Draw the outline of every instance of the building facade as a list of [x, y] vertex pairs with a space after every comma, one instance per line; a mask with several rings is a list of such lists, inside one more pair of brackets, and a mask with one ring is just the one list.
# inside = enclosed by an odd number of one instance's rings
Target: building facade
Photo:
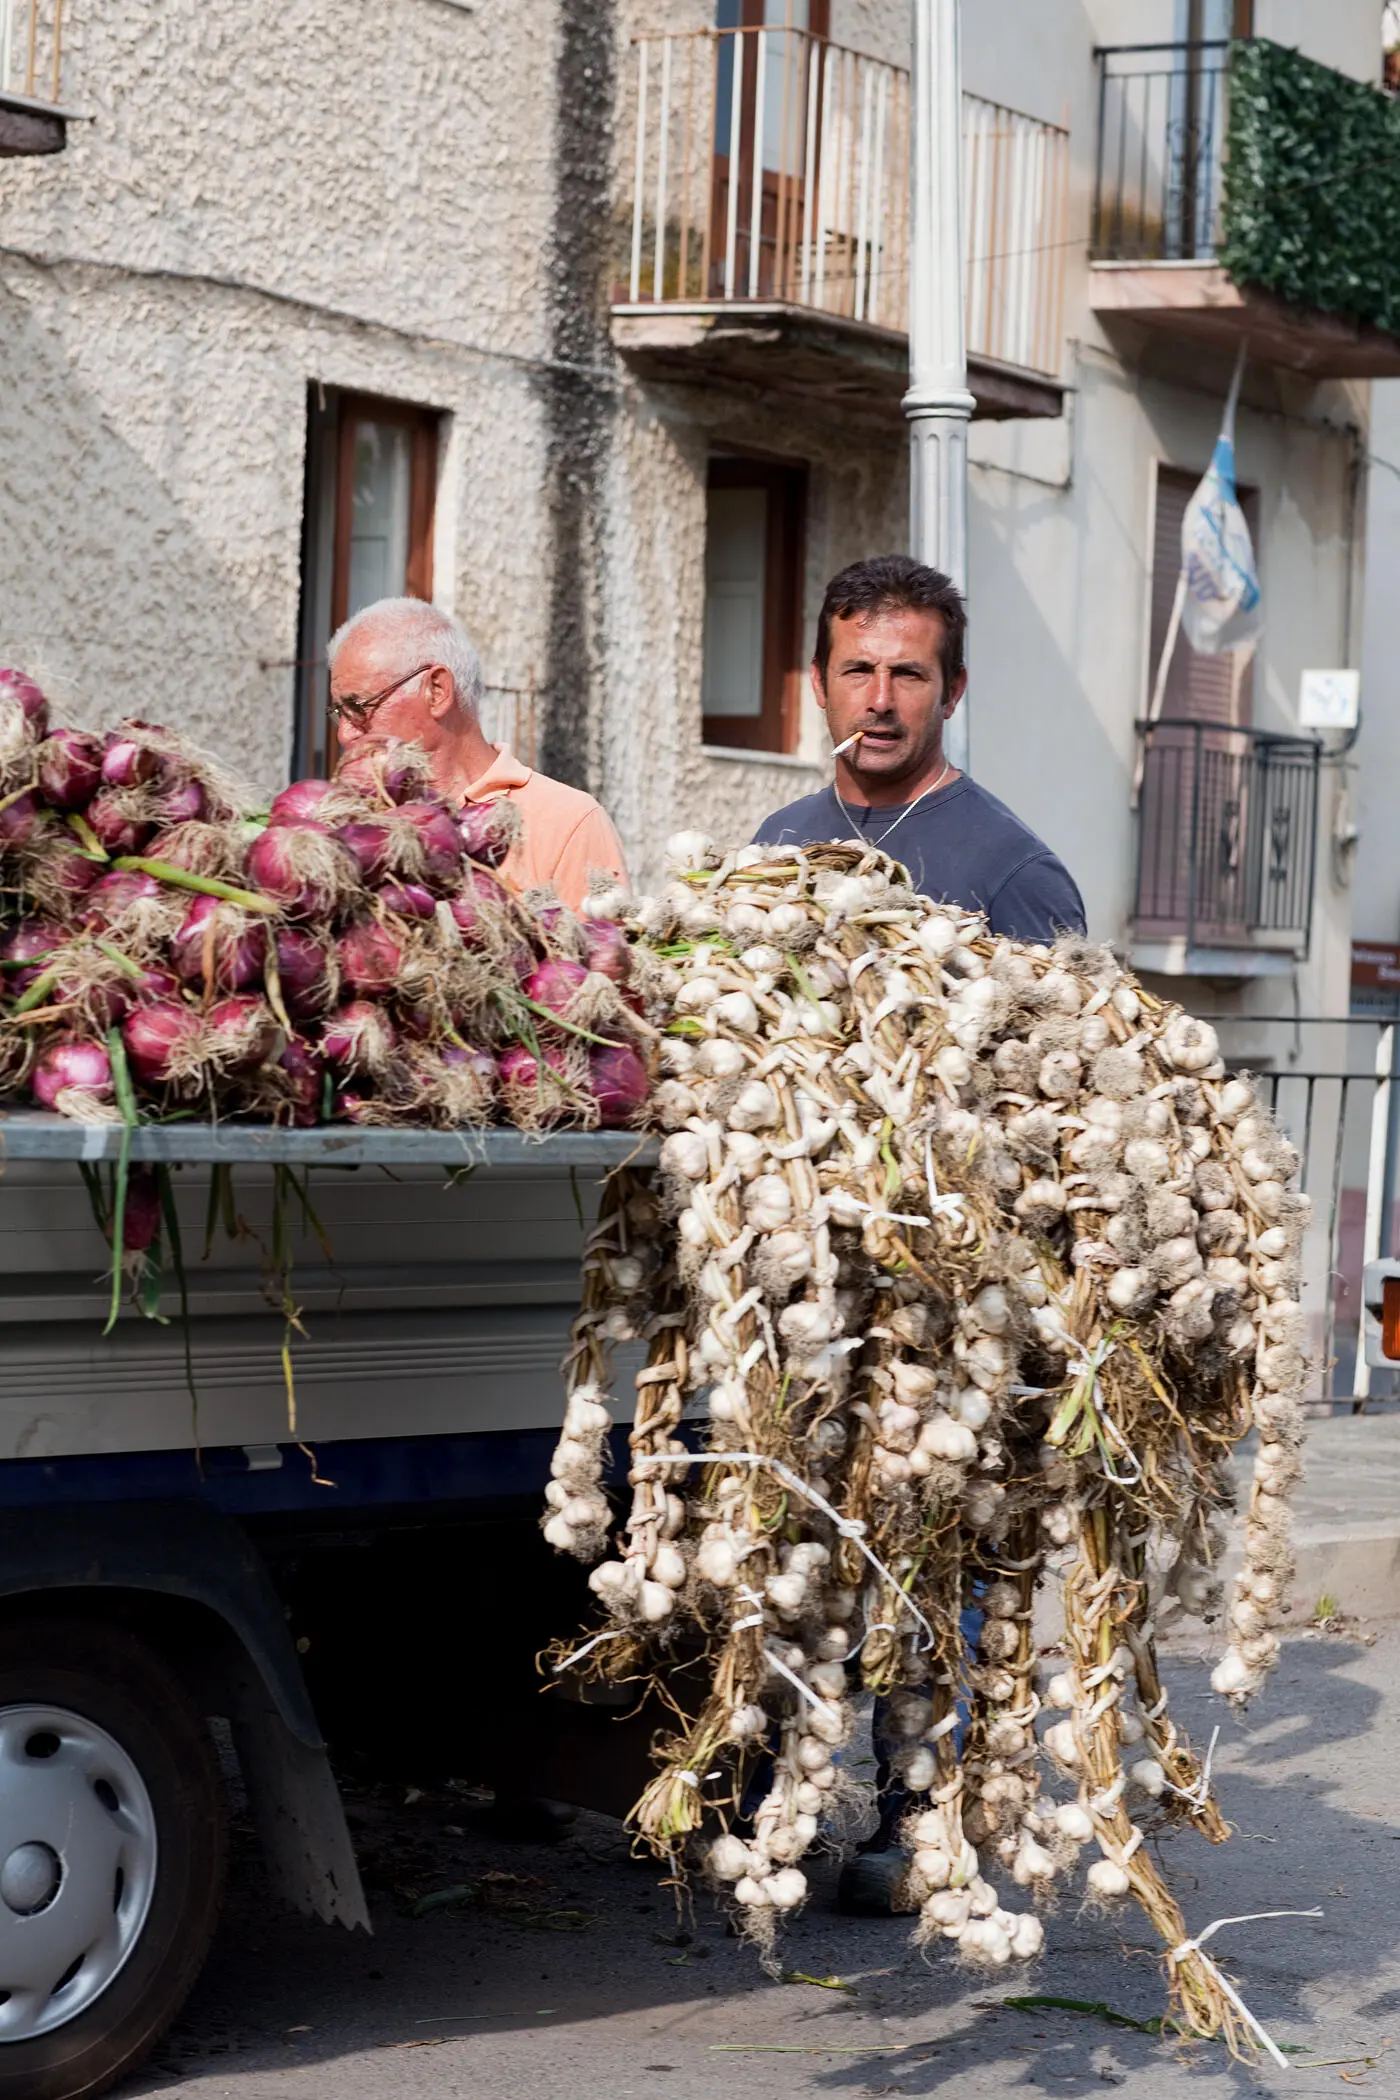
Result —
[[[730, 839], [826, 778], [825, 737], [804, 673], [825, 578], [852, 558], [905, 544], [909, 0], [379, 0], [248, 0], [232, 13], [185, 0], [109, 6], [56, 0], [0, 0], [0, 411], [0, 656], [28, 663], [78, 718], [168, 717], [265, 792], [325, 763], [324, 640], [345, 612], [388, 589], [427, 594], [465, 619], [483, 651], [491, 728], [609, 805], [642, 883], [657, 879], [668, 832], [697, 822]], [[1400, 372], [1395, 335], [1287, 292], [1242, 290], [1222, 265], [1232, 37], [1260, 38], [1379, 104], [1383, 59], [1379, 0], [983, 0], [963, 10], [966, 296], [970, 385], [971, 768], [1060, 852], [1080, 881], [1094, 934], [1121, 942], [1150, 981], [1226, 1019], [1229, 1054], [1267, 1070], [1323, 1069], [1361, 1039], [1288, 1036], [1277, 1016], [1347, 1014], [1357, 789], [1346, 736], [1308, 731], [1298, 717], [1302, 672], [1360, 661], [1371, 381]], [[1170, 648], [1182, 509], [1210, 459], [1240, 348], [1237, 472], [1258, 555], [1265, 630], [1250, 664]]]

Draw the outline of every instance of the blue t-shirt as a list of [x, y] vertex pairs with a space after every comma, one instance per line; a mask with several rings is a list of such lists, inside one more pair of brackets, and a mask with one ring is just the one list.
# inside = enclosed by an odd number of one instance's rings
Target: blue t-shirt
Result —
[[839, 802], [832, 786], [796, 801], [766, 818], [755, 835], [756, 843], [780, 845], [852, 840], [880, 846], [909, 869], [914, 889], [934, 900], [984, 912], [993, 933], [1031, 942], [1050, 942], [1060, 931], [1086, 932], [1083, 901], [1069, 872], [1048, 847], [997, 798], [965, 775], [916, 805], [873, 807]]

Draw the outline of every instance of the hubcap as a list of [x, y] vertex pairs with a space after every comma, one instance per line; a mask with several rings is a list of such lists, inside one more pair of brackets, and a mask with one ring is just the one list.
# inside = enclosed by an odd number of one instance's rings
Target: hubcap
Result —
[[134, 1950], [145, 1925], [155, 1884], [157, 1853], [155, 1817], [147, 1788], [130, 1756], [103, 1728], [75, 1712], [47, 1706], [0, 1707], [0, 2044], [28, 2040], [77, 2018], [107, 1988]]
[[47, 1844], [31, 1842], [18, 1846], [0, 1868], [0, 1900], [17, 1915], [29, 1916], [45, 1908], [56, 1893], [61, 1879], [61, 1861]]

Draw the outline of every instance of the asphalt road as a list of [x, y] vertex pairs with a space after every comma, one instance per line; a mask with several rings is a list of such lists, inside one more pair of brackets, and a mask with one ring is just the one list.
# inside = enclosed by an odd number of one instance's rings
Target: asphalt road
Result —
[[[682, 1919], [652, 1866], [631, 1861], [618, 1826], [587, 1817], [555, 1848], [491, 1840], [470, 1790], [362, 1792], [352, 1802], [375, 1921], [373, 1940], [276, 1914], [264, 1901], [248, 1846], [240, 1842], [228, 1909], [206, 1974], [157, 2058], [120, 2093], [228, 2100], [519, 2100], [535, 2094], [572, 2100], [702, 2100], [740, 2090], [754, 2100], [939, 2093], [963, 2080], [977, 2100], [1045, 2092], [1076, 2096], [1127, 2084], [1134, 2100], [1253, 2094], [1400, 2093], [1400, 1677], [1400, 1629], [1364, 1641], [1293, 1639], [1266, 1695], [1241, 1725], [1209, 1694], [1201, 1662], [1178, 1657], [1170, 1672], [1174, 1710], [1197, 1739], [1224, 1722], [1216, 1772], [1234, 1840], [1214, 1849], [1193, 1834], [1167, 1834], [1161, 1854], [1193, 1932], [1228, 1914], [1321, 1906], [1324, 1917], [1238, 1925], [1211, 1942], [1276, 2040], [1298, 2046], [1289, 2072], [1235, 2066], [1218, 2045], [1181, 2045], [1080, 2013], [1006, 2006], [1019, 1993], [1102, 2002], [1130, 2020], [1148, 2021], [1164, 2009], [1160, 1963], [1149, 1929], [1131, 1906], [1094, 1918], [1071, 1896], [1048, 1922], [1046, 1953], [1032, 1970], [969, 1975], [939, 1953], [928, 1962], [908, 1944], [908, 1920], [848, 1921], [832, 1909], [834, 1866], [822, 1866], [814, 1899], [788, 1932], [782, 1956], [789, 1971], [841, 1983], [770, 1982], [706, 1896]], [[423, 1897], [456, 1888], [461, 1896], [413, 1916]]]

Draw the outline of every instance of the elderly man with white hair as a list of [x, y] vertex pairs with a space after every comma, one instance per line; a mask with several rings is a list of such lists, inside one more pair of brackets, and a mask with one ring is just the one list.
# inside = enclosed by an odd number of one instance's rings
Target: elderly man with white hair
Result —
[[595, 870], [627, 880], [622, 846], [610, 819], [595, 798], [523, 765], [506, 746], [488, 741], [479, 722], [482, 676], [478, 653], [460, 623], [426, 601], [389, 597], [361, 609], [340, 627], [329, 643], [330, 709], [344, 754], [352, 760], [358, 743], [394, 737], [413, 741], [428, 753], [438, 793], [453, 806], [509, 798], [519, 811], [523, 827], [500, 872], [517, 892], [549, 882], [564, 902], [576, 909], [588, 892], [590, 876]]

